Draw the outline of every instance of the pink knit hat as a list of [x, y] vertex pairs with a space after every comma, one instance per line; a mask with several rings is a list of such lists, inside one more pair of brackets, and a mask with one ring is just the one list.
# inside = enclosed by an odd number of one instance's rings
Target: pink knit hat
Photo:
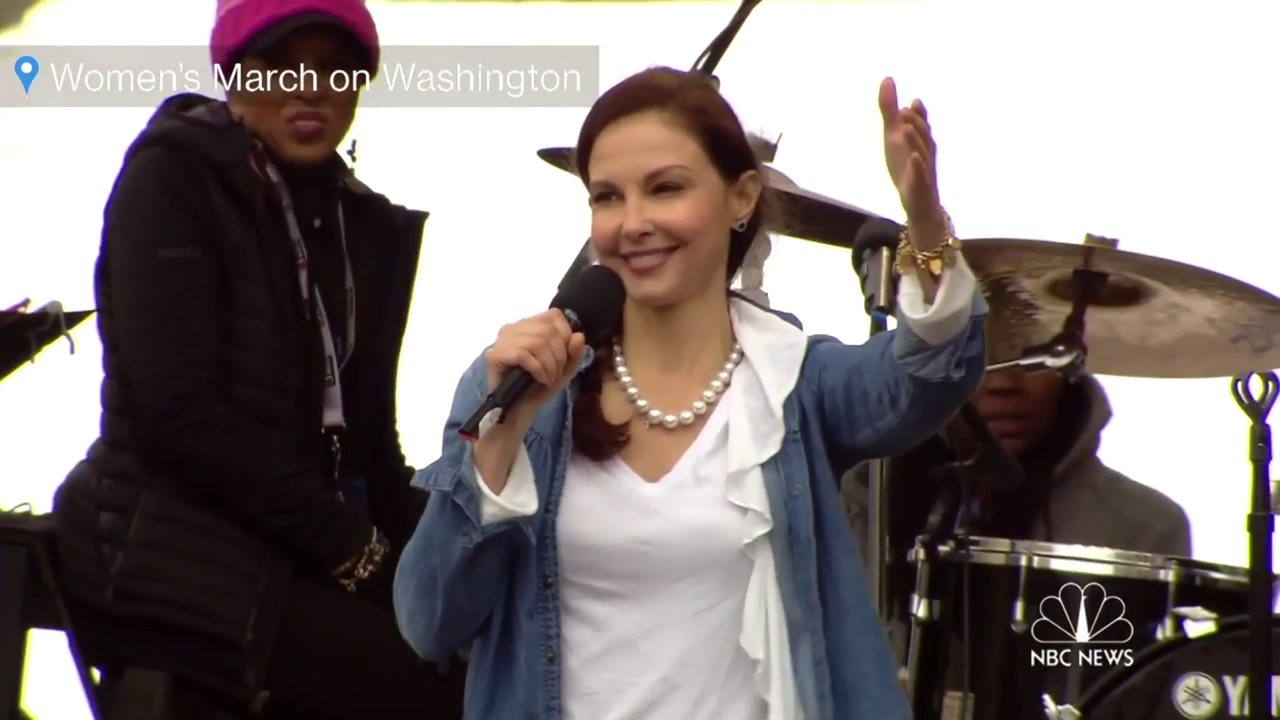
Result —
[[300, 27], [321, 23], [332, 24], [350, 33], [367, 53], [371, 69], [378, 68], [380, 44], [376, 26], [364, 0], [218, 0], [215, 20], [210, 42], [211, 60], [216, 67], [233, 64], [250, 44], [269, 46]]

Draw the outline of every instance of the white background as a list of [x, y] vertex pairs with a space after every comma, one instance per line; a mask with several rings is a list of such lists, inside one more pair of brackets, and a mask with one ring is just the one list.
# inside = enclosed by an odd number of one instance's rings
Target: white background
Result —
[[[1280, 140], [1276, 138], [1279, 5], [1263, 0], [953, 2], [818, 4], [770, 2], [757, 9], [719, 69], [724, 91], [752, 130], [784, 135], [776, 165], [803, 186], [894, 217], [902, 215], [882, 164], [875, 88], [885, 74], [897, 77], [903, 95], [926, 100], [939, 142], [943, 198], [964, 237], [1025, 237], [1076, 243], [1087, 231], [1121, 239], [1121, 248], [1197, 264], [1277, 293]], [[535, 159], [538, 147], [572, 144], [585, 109], [373, 109], [358, 117], [359, 175], [398, 202], [431, 211], [399, 383], [400, 429], [409, 460], [420, 467], [434, 459], [455, 379], [501, 323], [541, 309], [589, 230], [585, 196], [578, 182]], [[31, 295], [37, 304], [56, 299], [73, 309], [90, 307], [102, 207], [125, 149], [151, 113], [142, 109], [0, 109], [0, 307]], [[1242, 565], [1246, 561], [1247, 423], [1229, 395], [1227, 380], [1173, 381], [1104, 378], [1117, 412], [1101, 451], [1108, 464], [1171, 495], [1191, 513], [1197, 558]], [[385, 44], [601, 44], [605, 85], [653, 63], [687, 67], [733, 13], [731, 5], [455, 6], [374, 3]], [[0, 387], [0, 507], [27, 501], [46, 512], [53, 490], [97, 434], [100, 347], [92, 321], [77, 332], [75, 357], [61, 343]], [[67, 0], [42, 6], [0, 43], [174, 45], [207, 43], [212, 2]], [[797, 314], [810, 330], [862, 341], [866, 323], [847, 252], [780, 238], [767, 267], [765, 287], [774, 306]], [[30, 651], [25, 704], [40, 719], [76, 720], [88, 717], [61, 636], [36, 633]], [[0, 73], [6, 76], [20, 48], [0, 49]]]

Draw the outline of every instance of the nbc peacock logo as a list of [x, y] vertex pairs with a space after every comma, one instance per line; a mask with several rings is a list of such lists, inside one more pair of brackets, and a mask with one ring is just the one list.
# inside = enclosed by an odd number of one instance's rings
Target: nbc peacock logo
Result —
[[1125, 616], [1126, 606], [1121, 598], [1108, 594], [1101, 584], [1093, 582], [1082, 585], [1070, 582], [1063, 585], [1057, 594], [1046, 597], [1040, 602], [1039, 617], [1031, 624], [1030, 633], [1034, 646], [1031, 652], [1032, 667], [1130, 667], [1133, 663], [1133, 650], [1125, 646], [1133, 640], [1134, 626]]

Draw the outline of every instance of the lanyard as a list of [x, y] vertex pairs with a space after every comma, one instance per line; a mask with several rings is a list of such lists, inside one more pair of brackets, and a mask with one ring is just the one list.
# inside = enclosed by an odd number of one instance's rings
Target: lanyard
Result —
[[340, 347], [335, 342], [319, 289], [310, 277], [308, 255], [296, 217], [292, 197], [278, 170], [269, 160], [264, 160], [263, 165], [280, 198], [288, 230], [295, 250], [300, 288], [307, 317], [311, 318], [311, 299], [314, 292], [315, 318], [319, 326], [325, 358], [323, 429], [339, 430], [345, 427], [341, 389], [340, 373], [350, 356], [355, 344], [355, 292], [353, 276], [346, 245], [345, 224], [341, 202], [338, 206], [338, 231], [344, 263], [345, 337]]

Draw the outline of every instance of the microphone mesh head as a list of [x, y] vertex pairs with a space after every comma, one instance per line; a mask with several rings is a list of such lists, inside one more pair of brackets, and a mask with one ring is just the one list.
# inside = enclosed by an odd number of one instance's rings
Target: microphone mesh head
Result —
[[855, 236], [852, 249], [852, 261], [855, 268], [860, 268], [863, 258], [869, 250], [884, 248], [892, 250], [896, 249], [899, 235], [903, 226], [884, 218], [872, 218], [865, 222], [859, 229]]
[[578, 323], [577, 330], [584, 334], [588, 343], [593, 344], [616, 328], [626, 297], [625, 287], [620, 277], [613, 271], [601, 265], [595, 265], [588, 268], [554, 297], [550, 306], [576, 316]]

